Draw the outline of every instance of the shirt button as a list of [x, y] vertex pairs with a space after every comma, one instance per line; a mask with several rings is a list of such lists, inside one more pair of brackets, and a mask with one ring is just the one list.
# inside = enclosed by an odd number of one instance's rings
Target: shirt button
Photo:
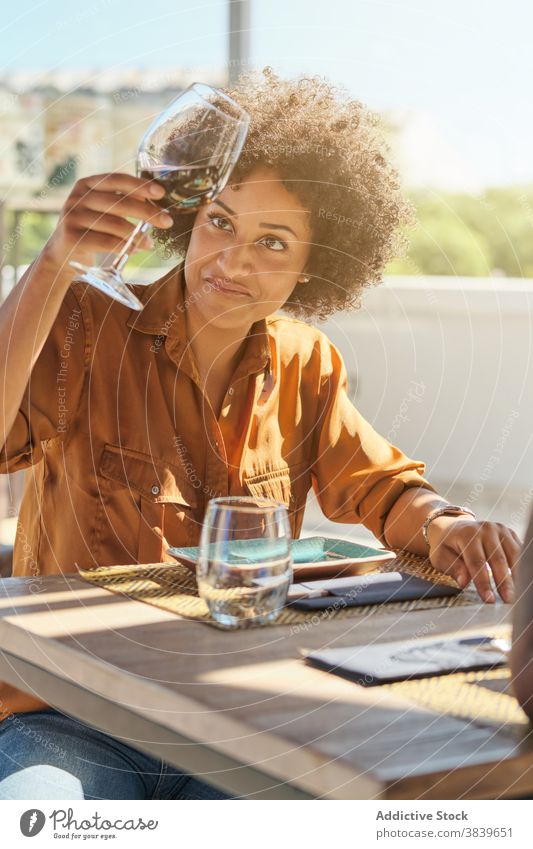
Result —
[[153, 495], [158, 495], [160, 491], [160, 487], [158, 485], [154, 484], [151, 488], [151, 491]]
[[230, 395], [230, 396], [234, 394], [234, 388], [232, 387], [231, 386], [228, 390], [228, 395]]

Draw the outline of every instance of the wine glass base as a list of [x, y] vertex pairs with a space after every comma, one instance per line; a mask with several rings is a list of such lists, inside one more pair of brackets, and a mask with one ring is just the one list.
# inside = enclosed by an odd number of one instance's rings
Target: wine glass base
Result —
[[74, 279], [75, 282], [84, 282], [93, 286], [128, 307], [139, 311], [143, 309], [143, 304], [128, 287], [124, 281], [120, 273], [112, 267], [104, 268], [86, 266], [75, 261], [68, 263], [79, 272]]

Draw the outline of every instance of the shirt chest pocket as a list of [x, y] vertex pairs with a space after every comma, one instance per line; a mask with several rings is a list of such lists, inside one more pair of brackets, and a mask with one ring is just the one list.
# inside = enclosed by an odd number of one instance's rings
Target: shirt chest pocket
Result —
[[94, 528], [93, 555], [100, 565], [115, 563], [160, 562], [173, 559], [166, 554], [167, 543], [171, 545], [188, 545], [193, 535], [191, 529], [194, 522], [193, 514], [197, 506], [197, 494], [182, 468], [144, 453], [106, 443], [102, 453], [99, 469], [100, 490]]
[[307, 464], [301, 464], [294, 467], [285, 467], [266, 472], [258, 475], [246, 476], [244, 480], [244, 486], [248, 494], [253, 497], [270, 499], [283, 503], [287, 509], [293, 538], [298, 538], [303, 520], [307, 495], [311, 484], [310, 475], [307, 470]]

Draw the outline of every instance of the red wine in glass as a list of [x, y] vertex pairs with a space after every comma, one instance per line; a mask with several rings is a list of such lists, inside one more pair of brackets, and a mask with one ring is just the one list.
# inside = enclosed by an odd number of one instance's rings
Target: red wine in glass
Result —
[[220, 179], [219, 171], [216, 165], [201, 165], [192, 167], [172, 166], [156, 166], [151, 169], [142, 169], [139, 175], [143, 178], [156, 180], [165, 188], [165, 195], [155, 202], [170, 213], [193, 209], [210, 201], [216, 196]]

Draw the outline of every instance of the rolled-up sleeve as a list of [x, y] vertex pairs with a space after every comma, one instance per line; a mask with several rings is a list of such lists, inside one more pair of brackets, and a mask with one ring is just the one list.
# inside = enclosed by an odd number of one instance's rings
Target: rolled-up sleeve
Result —
[[424, 477], [425, 466], [423, 462], [411, 459], [377, 432], [356, 409], [349, 399], [345, 365], [340, 354], [328, 339], [322, 346], [322, 368], [318, 426], [315, 433], [314, 462], [312, 469], [313, 489], [323, 512], [330, 520], [345, 523], [362, 523], [384, 544], [383, 532], [387, 516], [393, 505], [407, 488], [420, 487], [436, 492]]
[[78, 407], [84, 383], [88, 358], [87, 337], [82, 307], [71, 285], [67, 292], [44, 345], [34, 365], [15, 419], [0, 455], [0, 473], [11, 473], [34, 465], [42, 459], [44, 446], [48, 441], [64, 439]]

